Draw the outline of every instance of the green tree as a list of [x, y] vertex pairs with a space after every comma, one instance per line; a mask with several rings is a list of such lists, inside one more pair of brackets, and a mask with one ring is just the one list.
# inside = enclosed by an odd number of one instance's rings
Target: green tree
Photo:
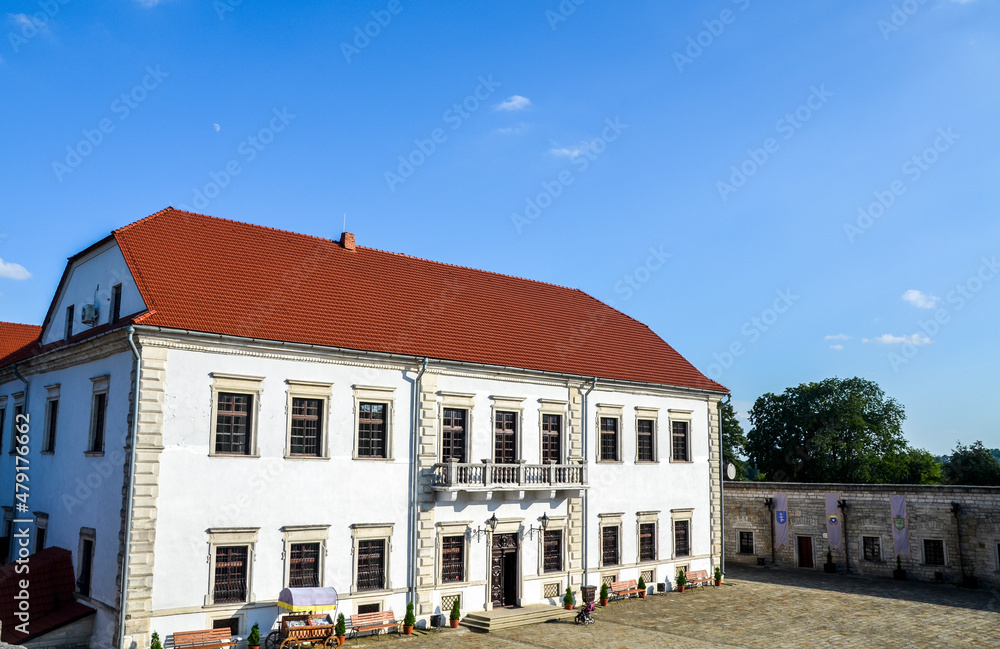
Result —
[[904, 484], [941, 484], [945, 481], [942, 464], [930, 453], [923, 449], [909, 448], [903, 457], [903, 464], [898, 482]]
[[808, 482], [884, 483], [898, 481], [907, 447], [900, 428], [905, 417], [904, 408], [893, 398], [888, 398], [876, 383], [860, 378], [843, 379], [831, 378], [788, 388], [780, 395], [769, 393], [757, 398], [749, 416], [752, 427], [747, 436], [747, 454], [753, 466], [770, 480]]
[[959, 441], [952, 453], [950, 461], [944, 466], [945, 479], [952, 484], [991, 486], [1000, 485], [1000, 465], [990, 450], [985, 448], [980, 440], [969, 446], [963, 446]]
[[736, 467], [736, 480], [746, 480], [748, 476], [747, 468], [745, 462], [742, 458], [746, 453], [747, 438], [731, 404], [720, 402], [722, 433], [723, 459], [723, 467], [731, 461]]

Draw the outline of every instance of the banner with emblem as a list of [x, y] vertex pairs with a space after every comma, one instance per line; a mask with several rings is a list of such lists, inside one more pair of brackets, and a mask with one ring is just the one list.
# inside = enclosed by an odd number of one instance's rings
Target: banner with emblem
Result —
[[843, 540], [841, 514], [839, 507], [839, 494], [835, 493], [829, 493], [825, 495], [826, 503], [826, 521], [829, 547], [843, 550]]
[[774, 505], [775, 509], [774, 513], [775, 521], [775, 547], [779, 548], [783, 546], [790, 548], [788, 521], [787, 493], [781, 492], [776, 492], [774, 498]]
[[905, 495], [891, 495], [890, 499], [894, 548], [894, 556], [903, 555], [910, 558], [910, 547]]

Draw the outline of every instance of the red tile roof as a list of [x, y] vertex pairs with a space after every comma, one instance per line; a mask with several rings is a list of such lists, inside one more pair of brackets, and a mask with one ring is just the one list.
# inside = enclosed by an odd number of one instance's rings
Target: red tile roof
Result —
[[196, 331], [487, 364], [718, 391], [726, 389], [703, 375], [648, 327], [578, 290], [361, 247], [349, 251], [335, 241], [181, 211], [170, 208], [113, 232], [150, 311], [136, 318], [136, 323]]
[[[75, 580], [71, 551], [57, 547], [48, 547], [28, 557], [27, 562], [30, 573], [17, 572], [17, 564], [13, 563], [0, 567], [0, 621], [2, 625], [2, 641], [17, 644], [36, 638], [74, 621], [95, 613], [94, 609], [76, 601], [74, 596]], [[14, 598], [21, 593], [20, 581], [29, 575], [29, 587], [26, 592], [30, 616], [26, 634], [17, 630], [16, 626], [21, 623], [16, 614], [19, 610], [19, 601]]]
[[42, 329], [40, 326], [5, 322], [0, 322], [0, 367], [4, 364], [2, 360], [9, 356], [36, 342], [41, 335]]

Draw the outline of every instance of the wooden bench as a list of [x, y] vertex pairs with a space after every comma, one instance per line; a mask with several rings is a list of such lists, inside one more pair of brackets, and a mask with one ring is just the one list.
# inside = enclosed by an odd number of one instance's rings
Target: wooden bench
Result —
[[239, 640], [234, 640], [229, 628], [212, 629], [178, 632], [173, 633], [173, 645], [175, 649], [220, 649], [224, 647], [231, 647], [237, 645]]
[[706, 570], [700, 570], [696, 571], [688, 571], [684, 573], [687, 581], [687, 585], [692, 586], [702, 585], [703, 586], [713, 582], [713, 579], [711, 578]]
[[387, 633], [394, 628], [398, 635], [401, 622], [396, 619], [394, 612], [390, 610], [376, 612], [351, 615], [351, 625], [350, 634], [357, 641], [361, 633], [365, 633], [372, 632], [380, 640], [380, 634]]
[[623, 599], [629, 599], [633, 596], [643, 593], [643, 589], [638, 589], [636, 580], [628, 580], [624, 581], [611, 582], [610, 590], [610, 595], [616, 600]]

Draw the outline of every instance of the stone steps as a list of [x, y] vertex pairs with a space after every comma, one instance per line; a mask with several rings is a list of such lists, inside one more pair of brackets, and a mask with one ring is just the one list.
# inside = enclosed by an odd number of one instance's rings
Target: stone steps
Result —
[[460, 624], [473, 631], [486, 633], [497, 630], [541, 623], [551, 620], [571, 620], [578, 614], [576, 609], [568, 611], [561, 607], [542, 605], [535, 605], [524, 608], [477, 612], [466, 615]]

